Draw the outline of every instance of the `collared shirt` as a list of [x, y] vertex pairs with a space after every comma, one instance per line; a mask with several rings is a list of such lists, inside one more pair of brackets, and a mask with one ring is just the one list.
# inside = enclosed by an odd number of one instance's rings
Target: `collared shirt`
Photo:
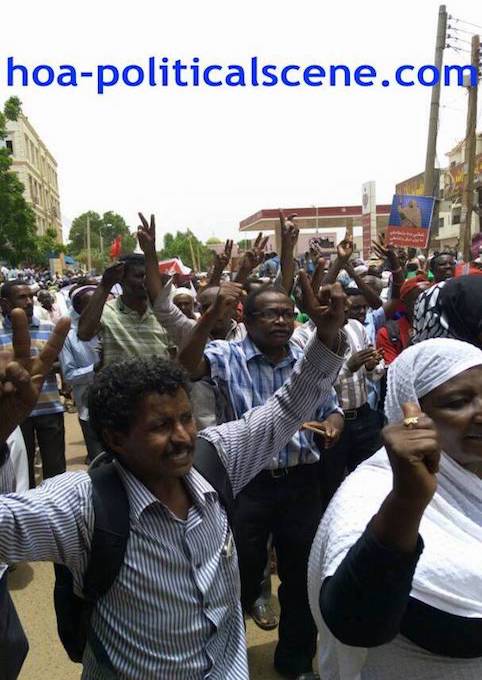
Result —
[[349, 319], [347, 324], [344, 327], [349, 346], [349, 352], [343, 365], [335, 384], [335, 388], [340, 405], [345, 411], [359, 408], [367, 403], [368, 399], [368, 377], [377, 382], [381, 379], [384, 373], [385, 367], [383, 360], [371, 371], [368, 371], [364, 365], [357, 371], [353, 373], [348, 366], [348, 361], [351, 355], [366, 348], [371, 344], [368, 337], [365, 329], [361, 323], [353, 319]]
[[[230, 532], [226, 514], [213, 488], [193, 468], [185, 477], [193, 503], [185, 522], [177, 518], [133, 475], [119, 466], [130, 504], [130, 534], [124, 563], [113, 586], [97, 605], [92, 620], [94, 630], [106, 650], [120, 680], [248, 680], [245, 632], [240, 603], [240, 587], [236, 550], [226, 551]], [[53, 561], [67, 565], [73, 574], [75, 591], [80, 594], [90, 549], [94, 522], [90, 478], [85, 472], [63, 473], [43, 483], [40, 487], [25, 494], [0, 497], [0, 562], [35, 560]], [[310, 404], [323, 402], [330, 396], [332, 384], [343, 360], [313, 338], [305, 354], [292, 371], [288, 385], [284, 386], [263, 405], [245, 414], [241, 419], [206, 430], [200, 434], [214, 445], [230, 477], [235, 495], [260, 472], [310, 415]], [[89, 648], [84, 656], [83, 680], [104, 680]]]
[[[46, 377], [37, 404], [29, 416], [49, 415], [57, 413], [63, 413], [64, 408], [61, 402], [55, 374], [53, 371]], [[31, 356], [38, 356], [44, 348], [54, 327], [50, 322], [41, 322], [34, 316], [29, 325], [29, 331], [31, 339]], [[0, 349], [6, 351], [13, 352], [12, 337], [12, 325], [10, 320], [7, 316], [4, 320], [4, 328], [0, 330]]]
[[94, 376], [94, 367], [99, 361], [99, 340], [98, 335], [88, 341], [81, 341], [78, 337], [78, 320], [79, 316], [73, 310], [72, 317], [72, 326], [62, 348], [59, 358], [65, 380], [72, 385], [73, 389], [74, 400], [78, 410], [78, 415], [81, 420], [88, 420], [88, 410], [86, 402], [87, 393], [89, 385], [93, 382]]
[[145, 313], [141, 315], [124, 304], [121, 296], [113, 300], [109, 301], [104, 307], [100, 323], [101, 329], [100, 333], [102, 350], [102, 366], [106, 366], [114, 362], [134, 357], [146, 357], [154, 355], [168, 358], [168, 337], [166, 331], [158, 322], [149, 303], [147, 307]]
[[[303, 352], [294, 342], [287, 345], [287, 356], [280, 362], [273, 365], [248, 336], [242, 342], [213, 341], [207, 345], [204, 355], [209, 362], [211, 377], [228, 397], [232, 410], [232, 418], [239, 418], [250, 409], [265, 403], [288, 379], [297, 360], [302, 356]], [[314, 442], [314, 436], [310, 430], [296, 433], [286, 447], [277, 452], [267, 467], [274, 469], [289, 467], [301, 464], [317, 462], [319, 458], [319, 451]], [[331, 396], [320, 405], [315, 403], [308, 420], [324, 421], [332, 412], [341, 412], [333, 389]]]

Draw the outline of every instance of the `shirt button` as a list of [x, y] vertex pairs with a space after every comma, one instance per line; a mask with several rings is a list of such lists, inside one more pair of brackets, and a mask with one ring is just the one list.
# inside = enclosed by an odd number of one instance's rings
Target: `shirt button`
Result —
[[200, 563], [196, 563], [195, 566], [196, 569], [200, 569], [202, 566], [202, 564]]

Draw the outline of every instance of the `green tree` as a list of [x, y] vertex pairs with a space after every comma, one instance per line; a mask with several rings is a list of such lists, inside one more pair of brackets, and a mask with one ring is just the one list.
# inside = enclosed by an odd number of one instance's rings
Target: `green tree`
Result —
[[[90, 235], [92, 263], [98, 271], [108, 263], [110, 248], [117, 236], [121, 236], [122, 254], [128, 254], [134, 252], [137, 244], [137, 239], [135, 235], [130, 233], [129, 227], [122, 216], [112, 211], [105, 212], [102, 216], [93, 211], [87, 211], [73, 220], [69, 235], [69, 252], [83, 263], [84, 261], [80, 256], [85, 250], [85, 262], [86, 264], [87, 241], [87, 218], [90, 222]], [[99, 266], [94, 265], [94, 252], [96, 256]]]
[[224, 243], [222, 240], [217, 237], [213, 236], [214, 237], [210, 237], [206, 240], [206, 244], [207, 246], [212, 245], [218, 245]]
[[[175, 236], [170, 233], [165, 234], [164, 239], [164, 246], [159, 253], [160, 259], [170, 259], [176, 257], [180, 258], [184, 264], [196, 270], [198, 266], [200, 271], [206, 271], [212, 263], [213, 258], [213, 254], [189, 229], [184, 232], [177, 232]], [[194, 256], [197, 262], [193, 262], [192, 252]]]
[[50, 256], [53, 255], [57, 256], [61, 253], [66, 253], [66, 247], [57, 241], [57, 234], [56, 230], [52, 228], [48, 228], [45, 234], [37, 238], [36, 243], [36, 251], [32, 258], [32, 259], [36, 264], [47, 265]]
[[7, 136], [6, 124], [7, 120], [16, 120], [21, 112], [21, 102], [17, 97], [11, 97], [4, 105], [3, 114], [0, 110], [0, 260], [5, 260], [11, 265], [16, 265], [23, 261], [30, 261], [32, 256], [36, 251], [36, 222], [34, 212], [24, 197], [24, 187], [15, 173], [11, 171], [11, 164], [10, 151], [3, 143]]

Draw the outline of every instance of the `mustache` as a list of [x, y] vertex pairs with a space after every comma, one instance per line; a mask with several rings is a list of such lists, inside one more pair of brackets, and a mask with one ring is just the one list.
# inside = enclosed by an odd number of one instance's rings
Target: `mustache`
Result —
[[169, 445], [165, 450], [165, 455], [168, 456], [180, 455], [186, 453], [190, 454], [194, 452], [196, 446], [192, 445], [183, 445], [177, 446]]

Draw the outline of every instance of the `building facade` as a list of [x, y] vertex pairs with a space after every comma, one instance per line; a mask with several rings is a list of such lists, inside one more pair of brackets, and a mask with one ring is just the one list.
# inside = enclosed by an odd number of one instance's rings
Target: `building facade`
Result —
[[[284, 215], [296, 214], [296, 226], [300, 229], [300, 233], [296, 255], [303, 255], [309, 248], [309, 240], [314, 237], [325, 239], [333, 243], [333, 247], [327, 247], [327, 251], [335, 251], [336, 245], [343, 237], [347, 230], [352, 233], [357, 253], [363, 253], [363, 205], [350, 206], [319, 206], [288, 208], [283, 209]], [[263, 209], [242, 220], [239, 225], [240, 232], [274, 232], [272, 240], [272, 246], [279, 254], [281, 249], [279, 209]], [[374, 211], [376, 218], [376, 235], [384, 232], [387, 226], [391, 206], [387, 204], [375, 206]]]
[[24, 196], [35, 212], [37, 225], [37, 234], [40, 236], [45, 234], [48, 228], [53, 228], [57, 234], [57, 240], [62, 243], [62, 230], [60, 200], [57, 170], [57, 162], [25, 115], [20, 114], [17, 121], [7, 121], [7, 137], [5, 142], [12, 154], [12, 169], [18, 176], [24, 187]]
[[[439, 177], [439, 195], [440, 199], [439, 212], [439, 231], [431, 239], [431, 247], [435, 249], [452, 248], [459, 246], [463, 188], [464, 179], [465, 141], [462, 141], [446, 154], [448, 161], [448, 166], [440, 170]], [[482, 133], [477, 133], [474, 181], [474, 187], [476, 194], [474, 201], [475, 205], [479, 204], [479, 213], [482, 193]], [[408, 195], [424, 195], [424, 173], [421, 173], [396, 185], [396, 193]], [[471, 232], [473, 236], [481, 231], [480, 215], [474, 210], [471, 221]]]

